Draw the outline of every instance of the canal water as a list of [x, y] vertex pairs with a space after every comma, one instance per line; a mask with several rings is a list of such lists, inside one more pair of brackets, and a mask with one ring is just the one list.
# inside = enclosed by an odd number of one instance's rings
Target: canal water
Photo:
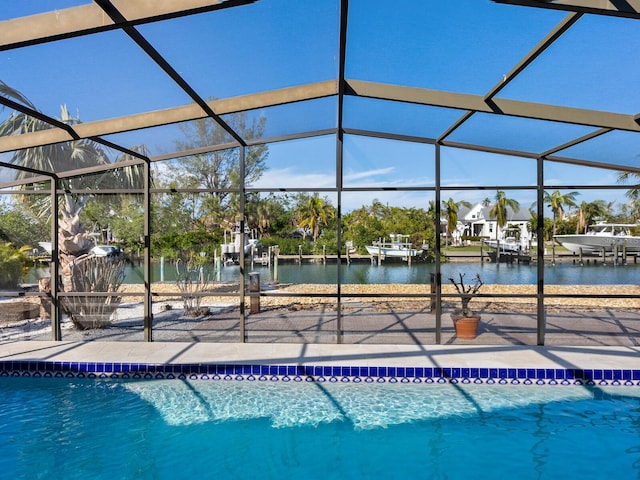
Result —
[[[544, 276], [546, 284], [575, 285], [640, 285], [640, 264], [617, 265], [600, 263], [581, 266], [573, 263], [562, 263], [554, 265], [545, 265]], [[413, 284], [430, 283], [431, 274], [435, 272], [435, 264], [415, 263], [410, 266], [404, 263], [375, 265], [367, 263], [353, 263], [349, 265], [341, 265], [341, 283], [362, 284]], [[447, 282], [449, 277], [458, 278], [459, 273], [465, 274], [465, 281], [472, 281], [476, 274], [480, 275], [483, 282], [489, 284], [535, 284], [537, 280], [537, 265], [481, 263], [477, 262], [454, 262], [441, 264], [443, 282]], [[338, 268], [336, 264], [296, 264], [279, 264], [277, 271], [277, 280], [281, 283], [308, 283], [331, 284], [337, 282]], [[213, 265], [205, 266], [203, 274], [211, 281], [237, 282], [240, 274], [239, 265], [223, 266], [217, 271]], [[166, 262], [163, 268], [158, 261], [152, 264], [152, 282], [177, 280], [175, 265]], [[258, 272], [263, 283], [274, 282], [275, 270], [257, 264], [252, 267], [247, 265], [245, 272]], [[128, 266], [124, 283], [143, 283], [143, 271], [141, 266]], [[39, 277], [48, 276], [48, 269], [34, 269], [29, 271], [24, 283], [36, 283]]]
[[[567, 263], [545, 266], [544, 275], [546, 284], [579, 285], [603, 284], [640, 285], [640, 264], [618, 265], [581, 265]], [[341, 283], [362, 284], [418, 284], [430, 282], [431, 274], [435, 272], [435, 264], [392, 264], [372, 265], [368, 263], [353, 263], [349, 265], [341, 265]], [[537, 269], [536, 265], [500, 264], [472, 262], [441, 263], [442, 278], [445, 283], [449, 277], [458, 277], [459, 272], [465, 274], [465, 281], [472, 281], [476, 274], [480, 275], [483, 282], [489, 284], [535, 284], [537, 280]], [[338, 274], [338, 266], [334, 264], [279, 264], [277, 271], [277, 280], [281, 283], [314, 283], [327, 284], [336, 283]], [[230, 282], [237, 281], [240, 274], [240, 267], [236, 265], [222, 267], [218, 272], [213, 266], [204, 269], [204, 274], [211, 280]], [[257, 265], [252, 268], [248, 265], [245, 272], [258, 272], [263, 283], [274, 282], [274, 269]], [[143, 274], [140, 267], [128, 269], [125, 283], [142, 283]], [[169, 264], [164, 266], [162, 277], [163, 281], [174, 281], [176, 277], [175, 267]], [[161, 267], [154, 263], [152, 271], [152, 281], [161, 281]]]

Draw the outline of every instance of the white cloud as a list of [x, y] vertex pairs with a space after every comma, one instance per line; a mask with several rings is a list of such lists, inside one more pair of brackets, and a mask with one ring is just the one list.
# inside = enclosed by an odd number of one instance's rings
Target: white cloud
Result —
[[271, 188], [275, 189], [280, 188], [335, 188], [336, 184], [336, 180], [335, 175], [331, 175], [322, 173], [304, 173], [296, 172], [291, 168], [285, 168], [281, 169], [270, 169], [264, 172], [260, 178], [251, 186], [255, 188]]
[[393, 167], [388, 167], [374, 170], [370, 170], [361, 172], [349, 172], [344, 175], [344, 181], [353, 181], [363, 179], [367, 179], [372, 177], [383, 176], [388, 176], [396, 169]]

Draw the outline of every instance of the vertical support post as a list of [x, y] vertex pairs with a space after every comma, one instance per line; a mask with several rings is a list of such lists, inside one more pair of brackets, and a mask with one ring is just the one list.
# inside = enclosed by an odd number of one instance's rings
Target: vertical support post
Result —
[[441, 182], [440, 178], [441, 172], [441, 146], [439, 142], [435, 142], [435, 177], [436, 181], [435, 188], [435, 243], [434, 247], [435, 261], [436, 288], [435, 307], [435, 344], [442, 344], [442, 336], [441, 332], [442, 326], [442, 297], [441, 274], [441, 245], [440, 245], [442, 229], [441, 222]]
[[52, 177], [50, 190], [51, 200], [51, 241], [52, 249], [50, 265], [50, 274], [51, 278], [50, 282], [51, 290], [51, 317], [52, 341], [58, 341], [62, 340], [61, 327], [61, 310], [59, 292], [60, 287], [59, 268], [59, 246], [58, 235], [59, 223], [58, 219], [59, 201], [57, 193], [57, 179]]
[[[339, 103], [338, 131], [336, 141], [336, 172], [337, 196], [337, 240], [336, 277], [336, 290], [337, 294], [336, 301], [336, 344], [343, 344], [343, 325], [342, 302], [342, 230], [342, 186], [343, 142], [342, 115], [343, 93], [341, 93]], [[342, 28], [346, 29], [346, 0], [342, 0], [341, 3], [342, 8], [341, 15]], [[347, 31], [341, 31], [341, 44], [344, 42]], [[344, 52], [341, 46], [341, 59], [344, 59]], [[347, 262], [349, 262], [349, 254], [347, 249]], [[345, 88], [341, 86], [341, 91]]]
[[245, 329], [246, 325], [245, 302], [246, 287], [245, 262], [245, 255], [244, 251], [245, 247], [245, 211], [246, 207], [245, 188], [245, 162], [246, 146], [240, 146], [239, 149], [240, 190], [240, 200], [239, 204], [241, 217], [240, 224], [240, 249], [239, 253], [240, 273], [239, 283], [240, 305], [240, 343], [246, 343], [246, 333]]
[[221, 257], [217, 255], [217, 250], [218, 249], [214, 250], [214, 262], [215, 276], [217, 282], [221, 281]]
[[[544, 244], [544, 159], [541, 157], [537, 159], [537, 218], [536, 233], [538, 242], [537, 255], [537, 345], [544, 345], [545, 339], [546, 322], [544, 300], [544, 252], [545, 254]], [[553, 259], [555, 263], [555, 252]]]
[[250, 306], [250, 314], [256, 314], [260, 312], [260, 272], [249, 272], [249, 284]]
[[143, 320], [144, 326], [144, 338], [146, 342], [151, 342], [153, 338], [152, 326], [153, 322], [151, 288], [151, 262], [150, 239], [150, 223], [151, 219], [150, 196], [150, 168], [148, 159], [143, 165], [143, 177], [144, 181], [143, 190], [143, 203], [145, 206], [145, 210], [143, 230], [144, 248], [143, 252], [144, 262], [143, 270], [144, 292]]
[[273, 280], [274, 284], [279, 282], [278, 277], [278, 271], [279, 247], [276, 246], [274, 250], [274, 256], [273, 263], [274, 267], [273, 276]]
[[343, 121], [343, 115], [345, 88], [346, 84], [345, 79], [346, 55], [347, 31], [348, 9], [348, 0], [340, 0], [339, 33], [338, 86], [336, 148], [336, 179], [337, 201], [337, 274], [336, 283], [337, 287], [336, 324], [336, 344], [342, 344], [342, 334], [343, 327], [342, 322], [342, 303], [341, 299], [342, 273], [341, 257], [342, 243], [342, 200], [343, 178], [343, 142], [344, 138]]
[[432, 312], [435, 310], [436, 306], [436, 300], [435, 295], [437, 291], [436, 274], [434, 273], [430, 273], [430, 292], [432, 296], [430, 298], [430, 311]]

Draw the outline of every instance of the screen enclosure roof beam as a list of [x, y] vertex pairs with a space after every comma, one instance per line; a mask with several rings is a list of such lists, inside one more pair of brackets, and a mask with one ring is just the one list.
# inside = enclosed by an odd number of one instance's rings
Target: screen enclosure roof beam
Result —
[[496, 3], [552, 9], [602, 15], [640, 19], [640, 0], [555, 0], [551, 1], [539, 0], [493, 0]]
[[635, 116], [631, 115], [538, 103], [496, 98], [487, 103], [484, 96], [387, 84], [357, 80], [347, 80], [352, 95], [417, 104], [466, 110], [482, 113], [492, 113], [527, 118], [630, 131], [640, 132], [640, 127]]
[[[196, 103], [178, 107], [73, 125], [73, 129], [78, 138], [92, 138], [141, 129], [200, 119], [208, 116]], [[212, 100], [207, 103], [218, 115], [222, 115], [244, 111], [327, 97], [337, 95], [337, 83], [335, 79], [296, 87], [292, 87], [249, 95], [229, 98]], [[0, 137], [0, 152], [5, 152], [73, 140], [68, 131], [60, 128], [53, 128], [45, 130], [14, 136]]]
[[120, 11], [125, 18], [124, 22], [115, 22], [95, 3], [6, 20], [0, 22], [0, 50], [3, 50], [42, 43], [120, 28], [126, 25], [136, 25], [161, 20], [253, 3], [256, 0], [135, 0], [113, 0], [112, 4]]

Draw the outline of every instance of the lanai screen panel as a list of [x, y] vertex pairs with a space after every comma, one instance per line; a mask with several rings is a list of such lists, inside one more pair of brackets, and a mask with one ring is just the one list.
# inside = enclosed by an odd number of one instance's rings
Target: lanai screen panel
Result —
[[409, 103], [358, 97], [347, 96], [344, 101], [345, 111], [343, 125], [345, 129], [361, 130], [398, 135], [433, 139], [437, 138], [465, 112], [463, 110], [428, 106]]
[[116, 30], [14, 49], [9, 54], [1, 57], [0, 66], [3, 72], [3, 81], [19, 91], [32, 102], [36, 109], [54, 118], [61, 118], [61, 107], [65, 105], [71, 118], [86, 122], [179, 106], [188, 103], [190, 99], [142, 50], [130, 37], [120, 30]]
[[640, 45], [640, 22], [634, 19], [584, 15], [539, 58], [501, 92], [500, 97], [550, 104], [636, 115], [640, 110], [640, 92], [638, 88], [640, 81], [640, 66], [636, 60]]
[[513, 117], [493, 114], [476, 113], [447, 138], [451, 141], [474, 145], [481, 145], [492, 148], [539, 154], [577, 138], [595, 131], [593, 127], [578, 125], [567, 124], [559, 122]]
[[557, 152], [558, 156], [566, 157], [574, 159], [584, 159], [603, 164], [612, 164], [627, 167], [640, 168], [640, 136], [637, 132], [619, 131], [611, 131], [582, 143]]
[[337, 129], [337, 95], [327, 97], [245, 111], [222, 115], [222, 119], [231, 126], [248, 142], [279, 137], [300, 135], [309, 132], [314, 132]]
[[336, 78], [338, 69], [336, 53], [338, 44], [339, 4], [337, 0], [318, 2], [309, 1], [285, 2], [269, 0], [263, 0], [249, 5], [164, 21], [141, 26], [139, 30], [160, 53], [167, 59], [182, 76], [204, 99], [229, 97], [322, 81]]
[[386, 83], [483, 95], [495, 84], [550, 30], [564, 17], [564, 13], [497, 5], [491, 2], [458, 0], [443, 2], [398, 2], [359, 0], [349, 2], [346, 77]]

